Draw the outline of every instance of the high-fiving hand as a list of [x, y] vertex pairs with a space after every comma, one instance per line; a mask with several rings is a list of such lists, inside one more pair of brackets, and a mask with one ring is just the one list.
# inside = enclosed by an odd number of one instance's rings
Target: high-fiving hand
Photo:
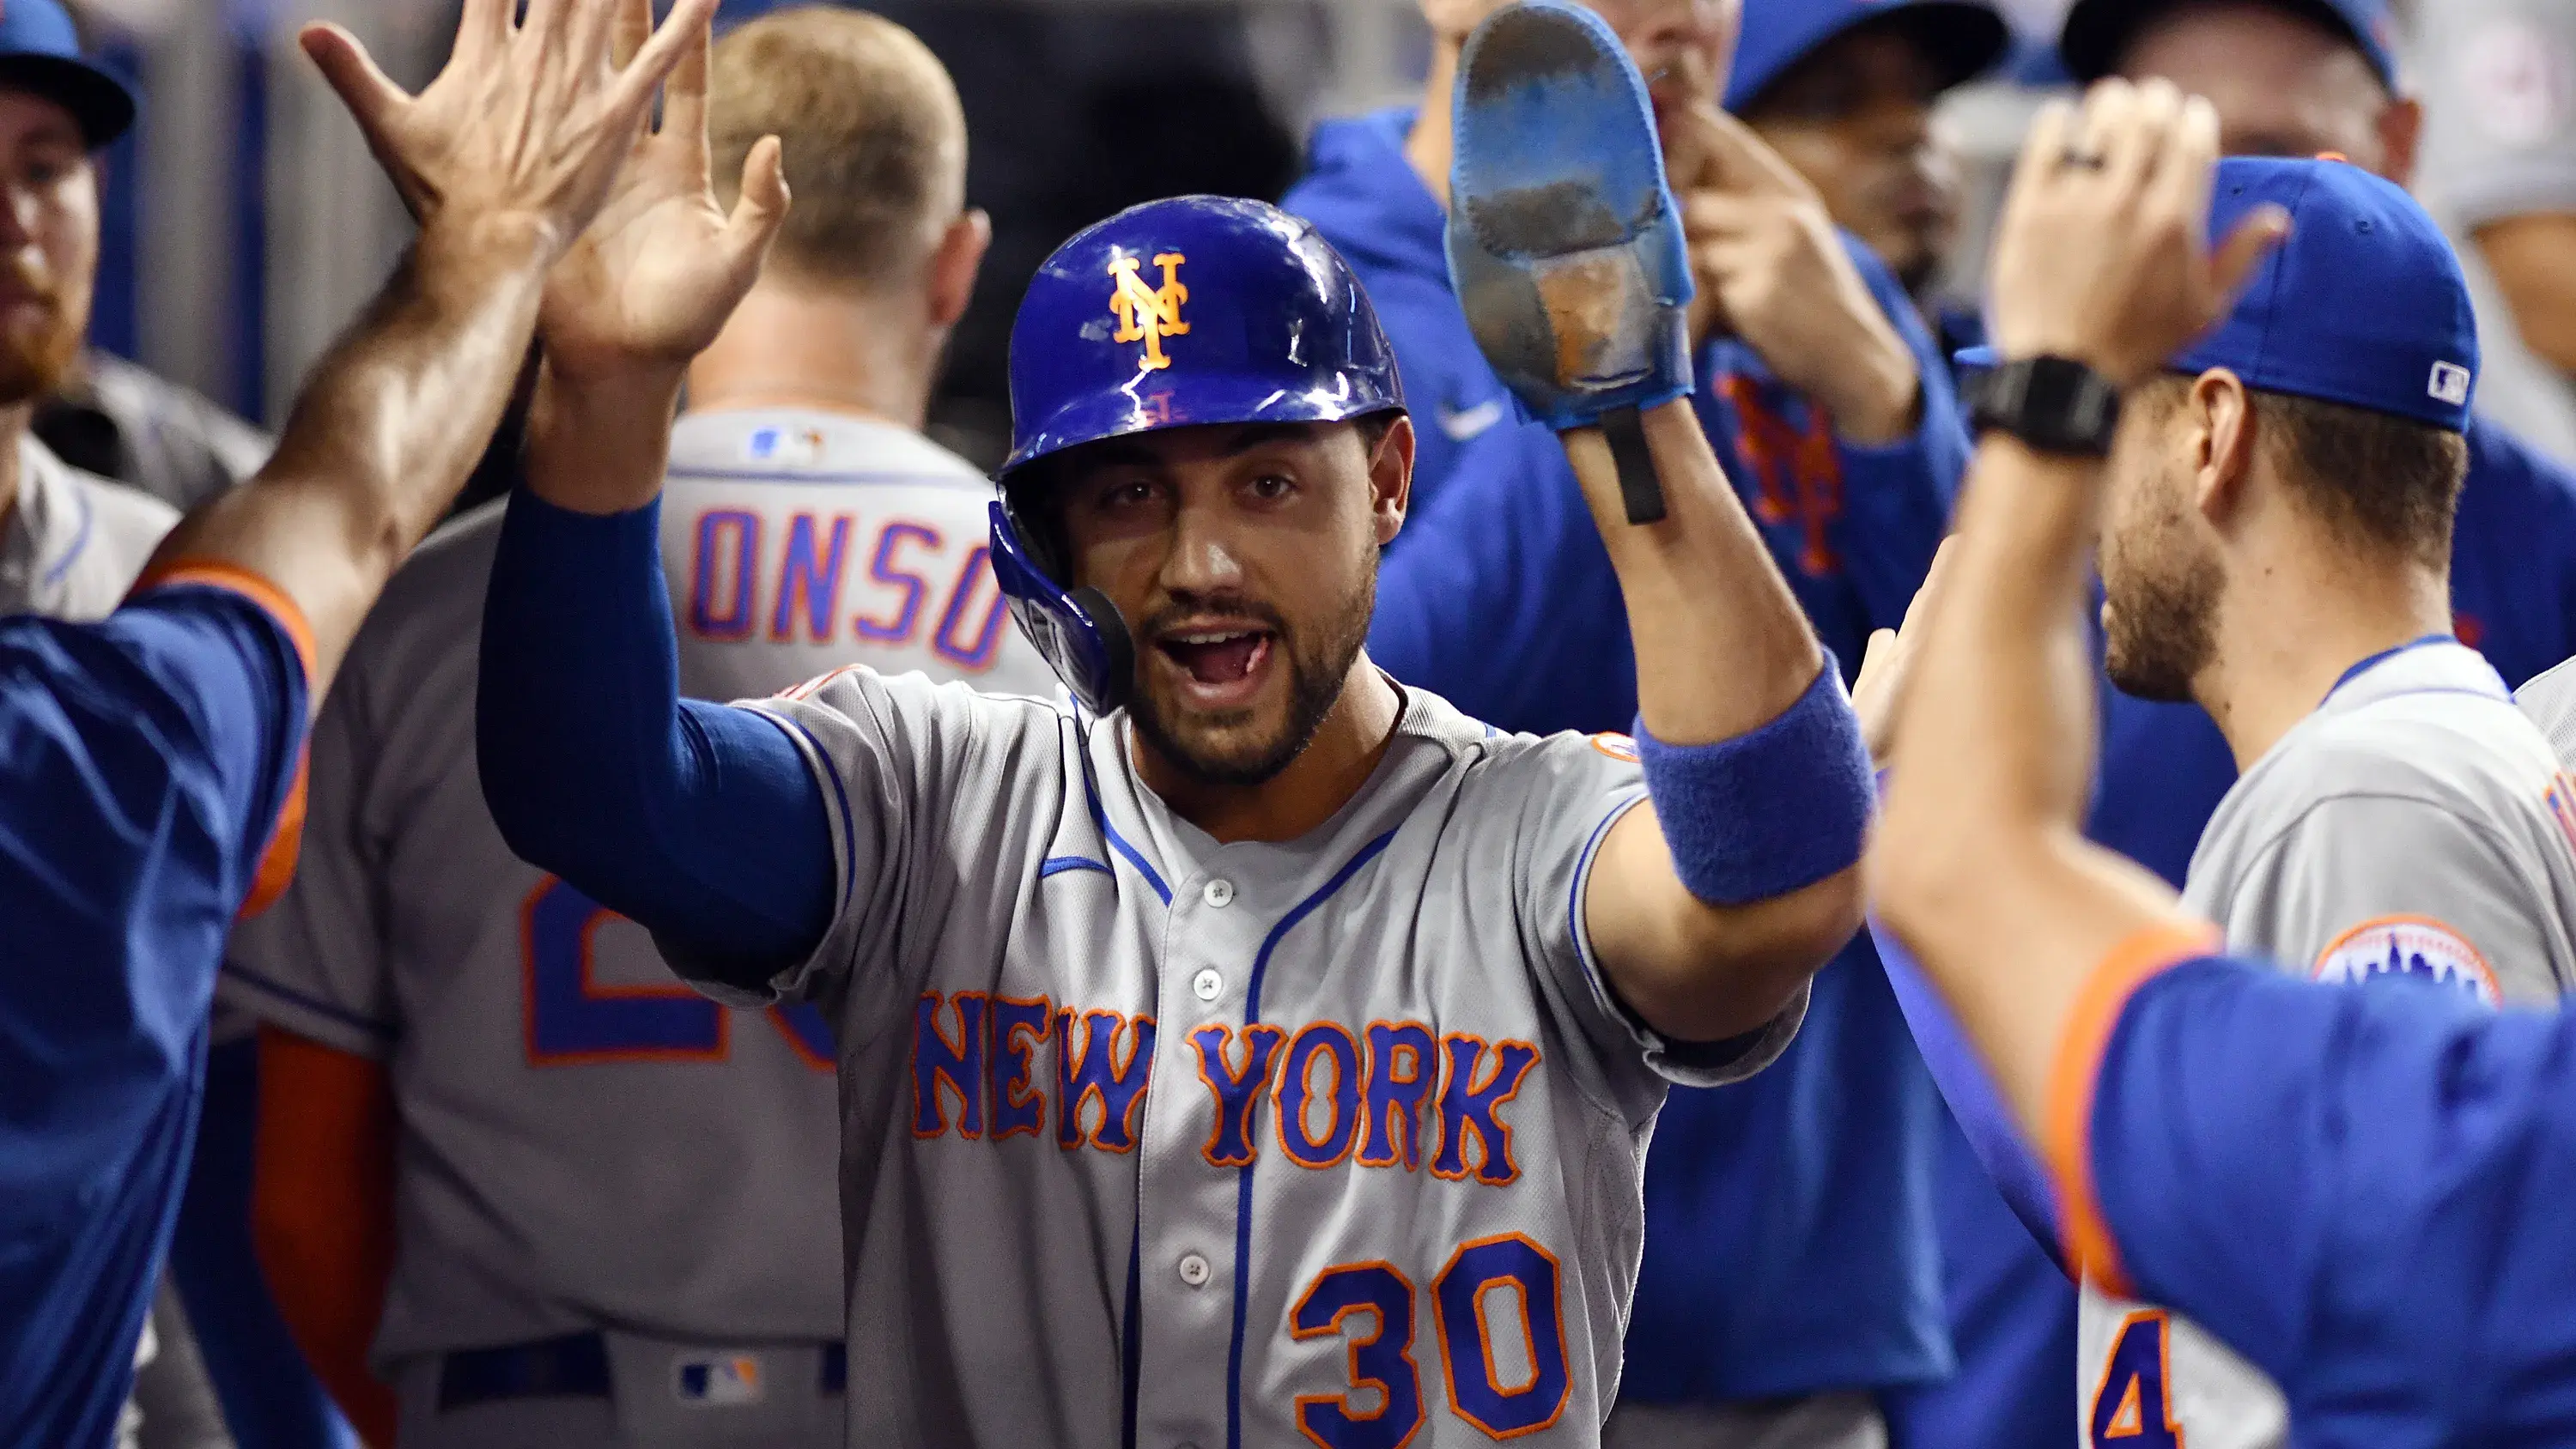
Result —
[[2206, 234], [2219, 140], [2218, 118], [2209, 103], [2156, 78], [2139, 85], [2112, 79], [2094, 86], [2080, 106], [2054, 101], [2037, 118], [2021, 155], [2001, 219], [1993, 268], [1993, 342], [2007, 360], [2054, 355], [2082, 362], [2124, 389], [2149, 376], [2222, 317], [2258, 263], [2288, 232], [2288, 218], [2275, 206], [2256, 211], [2213, 250]]
[[352, 34], [331, 23], [308, 26], [299, 41], [356, 119], [374, 152], [426, 232], [446, 224], [527, 225], [549, 258], [568, 246], [603, 205], [660, 85], [710, 21], [718, 0], [676, 0], [668, 19], [620, 65], [611, 42], [631, 14], [626, 0], [526, 0], [526, 15], [513, 23], [514, 0], [465, 0], [455, 47], [440, 74], [416, 97], [387, 79]]
[[[659, 129], [638, 135], [630, 158], [606, 206], [549, 275], [538, 332], [555, 382], [572, 383], [673, 379], [715, 337], [755, 280], [789, 204], [780, 143], [774, 136], [758, 142], [745, 160], [739, 199], [728, 216], [712, 186], [707, 125], [709, 30], [703, 22], [682, 39], [679, 60], [666, 87]], [[640, 44], [650, 27], [649, 0], [616, 0], [624, 12], [621, 46]]]

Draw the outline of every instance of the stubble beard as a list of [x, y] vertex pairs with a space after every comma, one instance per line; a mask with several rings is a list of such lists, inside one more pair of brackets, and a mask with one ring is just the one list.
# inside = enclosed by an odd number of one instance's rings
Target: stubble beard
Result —
[[1145, 743], [1188, 775], [1207, 784], [1244, 788], [1262, 785], [1279, 775], [1304, 752], [1338, 702], [1365, 640], [1374, 607], [1375, 573], [1373, 558], [1360, 590], [1326, 631], [1310, 640], [1279, 626], [1276, 637], [1289, 671], [1289, 696], [1278, 726], [1265, 739], [1219, 748], [1211, 738], [1251, 723], [1257, 710], [1195, 715], [1174, 710], [1147, 682], [1142, 657], [1130, 718]]

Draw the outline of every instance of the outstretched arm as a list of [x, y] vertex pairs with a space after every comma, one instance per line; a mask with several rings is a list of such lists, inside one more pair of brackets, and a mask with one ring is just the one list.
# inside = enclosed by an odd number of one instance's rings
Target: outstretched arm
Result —
[[[1589, 879], [1584, 912], [1598, 960], [1625, 1002], [1666, 1037], [1711, 1042], [1751, 1032], [1773, 1017], [1861, 924], [1858, 861], [1871, 786], [1856, 724], [1828, 659], [1721, 470], [1686, 400], [1649, 411], [1641, 421], [1670, 512], [1661, 524], [1628, 525], [1609, 448], [1598, 430], [1570, 431], [1563, 440], [1618, 575], [1637, 661], [1640, 739], [1652, 799], [1613, 826]], [[1761, 769], [1743, 770], [1751, 750], [1771, 756]]]
[[[2038, 1136], [2048, 1078], [2095, 968], [2129, 943], [2177, 932], [2206, 938], [2165, 884], [2079, 835], [2088, 782], [2093, 682], [2081, 612], [2100, 503], [2100, 463], [1993, 436], [1978, 450], [1947, 581], [1923, 625], [1928, 634], [1896, 732], [1896, 766], [1873, 863], [1880, 910], [1951, 1001], [2022, 1125]], [[2144, 380], [2217, 317], [2286, 223], [2274, 212], [2251, 217], [2212, 257], [2205, 239], [2218, 127], [2208, 106], [2156, 81], [2137, 88], [2113, 81], [2095, 89], [2081, 113], [2060, 105], [2042, 114], [2021, 161], [2003, 225], [1995, 306], [1997, 345], [2009, 360], [2053, 355], [2081, 362], [2123, 389]], [[2068, 154], [2100, 155], [2100, 166], [2066, 164]]]
[[509, 508], [487, 598], [478, 691], [478, 759], [492, 815], [514, 850], [648, 928], [729, 983], [754, 991], [818, 944], [833, 916], [833, 857], [820, 790], [784, 726], [756, 712], [679, 699], [675, 638], [661, 565], [657, 503], [682, 372], [748, 290], [787, 204], [777, 142], [764, 140], [747, 159], [740, 203], [729, 217], [712, 197], [705, 130], [706, 30], [699, 27], [668, 85], [660, 131], [640, 142], [621, 189], [548, 280], [540, 329], [545, 353], [529, 423], [527, 482]]
[[[346, 102], [423, 225], [413, 249], [370, 309], [315, 368], [271, 460], [248, 485], [201, 506], [168, 535], [146, 577], [180, 563], [231, 565], [281, 589], [311, 627], [316, 665], [309, 698], [318, 706], [355, 630], [393, 570], [448, 507], [496, 425], [528, 345], [546, 272], [605, 201], [656, 90], [715, 7], [715, 0], [682, 0], [657, 34], [645, 0], [531, 0], [523, 22], [512, 24], [512, 0], [468, 0], [449, 64], [417, 98], [386, 81], [353, 38], [335, 26], [309, 27], [302, 44]], [[634, 59], [613, 64], [611, 38], [622, 27]]]

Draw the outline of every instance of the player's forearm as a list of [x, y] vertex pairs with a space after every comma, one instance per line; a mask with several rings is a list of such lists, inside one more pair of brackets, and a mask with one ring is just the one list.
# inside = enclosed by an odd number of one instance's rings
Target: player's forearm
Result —
[[186, 518], [162, 544], [155, 562], [187, 557], [231, 562], [273, 582], [293, 600], [313, 629], [320, 673], [311, 692], [317, 706], [360, 622], [393, 571], [449, 507], [498, 424], [531, 336], [551, 241], [533, 227], [459, 224], [428, 229], [364, 315], [313, 369], [272, 458], [250, 484], [211, 501]]
[[592, 515], [610, 515], [639, 509], [659, 495], [667, 462], [669, 433], [680, 393], [682, 373], [649, 371], [618, 378], [572, 379], [550, 364], [541, 368], [530, 412], [527, 485], [536, 495], [561, 508]]
[[1896, 758], [1934, 762], [1927, 768], [1898, 768], [1891, 777], [1885, 828], [1906, 859], [1956, 859], [1950, 844], [1965, 835], [2030, 843], [2043, 831], [2076, 827], [2088, 784], [2093, 679], [2082, 621], [2087, 559], [2098, 517], [2096, 463], [2036, 452], [2006, 437], [1981, 446], [1961, 512], [1954, 580], [1926, 627], [1923, 659], [1897, 729]]
[[1636, 658], [1640, 718], [1649, 733], [1668, 744], [1701, 745], [1736, 738], [1783, 714], [1816, 679], [1825, 657], [1811, 627], [1721, 470], [1686, 399], [1644, 413], [1644, 431], [1669, 509], [1665, 522], [1641, 526], [1627, 523], [1614, 462], [1601, 432], [1571, 431], [1562, 438], [1618, 575]]

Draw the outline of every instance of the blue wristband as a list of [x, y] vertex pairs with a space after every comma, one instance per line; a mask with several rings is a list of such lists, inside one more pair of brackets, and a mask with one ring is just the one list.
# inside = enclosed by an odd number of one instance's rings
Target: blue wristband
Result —
[[1743, 905], [1784, 895], [1845, 871], [1860, 860], [1875, 799], [1872, 766], [1837, 669], [1829, 653], [1824, 669], [1796, 703], [1773, 721], [1734, 739], [1701, 746], [1670, 746], [1652, 738], [1640, 717], [1635, 732], [1651, 800], [1680, 879], [1697, 898], [1715, 905]]

